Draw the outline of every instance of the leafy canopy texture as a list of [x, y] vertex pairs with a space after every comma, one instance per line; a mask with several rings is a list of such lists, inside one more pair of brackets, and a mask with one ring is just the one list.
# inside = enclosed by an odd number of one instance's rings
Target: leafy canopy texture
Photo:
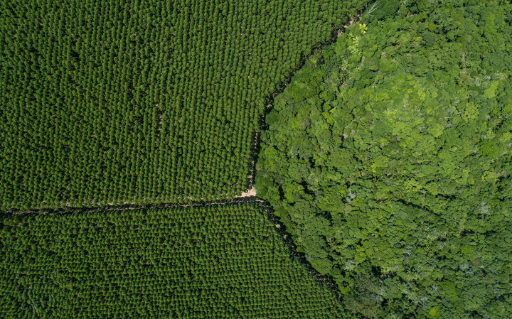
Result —
[[268, 129], [262, 136], [262, 147], [257, 166], [256, 184], [258, 195], [270, 202], [296, 244], [317, 271], [332, 278], [337, 284], [348, 312], [368, 317], [395, 318], [414, 316], [422, 318], [507, 318], [512, 312], [510, 274], [512, 270], [511, 170], [512, 122], [512, 46], [511, 5], [506, 1], [401, 1], [396, 4], [394, 17], [381, 12], [394, 6], [378, 7], [340, 37], [335, 44], [311, 57], [282, 94], [276, 97], [273, 109], [266, 118]]
[[104, 211], [70, 214], [4, 215], [0, 221], [0, 310], [3, 318], [250, 318], [339, 318], [340, 307], [332, 290], [309, 274], [303, 265], [291, 258], [289, 250], [264, 212], [255, 204], [232, 205], [179, 209]]

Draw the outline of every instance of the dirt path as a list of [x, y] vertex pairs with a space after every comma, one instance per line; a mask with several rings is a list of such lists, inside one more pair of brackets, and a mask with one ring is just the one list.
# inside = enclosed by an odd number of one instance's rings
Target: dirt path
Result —
[[252, 188], [244, 192], [239, 196], [235, 196], [235, 198], [239, 198], [250, 197], [257, 196], [257, 193], [255, 187], [252, 187]]

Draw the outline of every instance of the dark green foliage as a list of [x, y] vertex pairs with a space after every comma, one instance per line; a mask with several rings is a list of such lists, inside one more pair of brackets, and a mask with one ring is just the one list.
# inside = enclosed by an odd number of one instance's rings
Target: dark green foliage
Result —
[[179, 209], [103, 211], [66, 215], [54, 214], [4, 216], [0, 221], [0, 312], [3, 318], [259, 318], [339, 318], [339, 306], [332, 291], [312, 277], [298, 261], [291, 259], [289, 250], [261, 209], [252, 204]]
[[274, 108], [267, 118], [268, 130], [262, 134], [262, 148], [257, 166], [256, 187], [260, 196], [271, 203], [297, 245], [319, 272], [333, 277], [343, 295], [346, 308], [359, 315], [378, 318], [509, 318], [512, 311], [512, 288], [510, 284], [512, 257], [512, 174], [511, 163], [512, 131], [512, 12], [512, 7], [508, 1], [400, 1], [399, 9], [386, 21], [366, 15], [333, 45], [312, 57], [284, 92], [275, 99]]
[[6, 0], [0, 2], [0, 210], [72, 206], [93, 206], [110, 204], [175, 203], [233, 197], [247, 187], [247, 172], [258, 121], [271, 94], [299, 64], [301, 56], [308, 55], [312, 47], [329, 39], [333, 26], [340, 26], [366, 2], [360, 0], [270, 1], [184, 1]]

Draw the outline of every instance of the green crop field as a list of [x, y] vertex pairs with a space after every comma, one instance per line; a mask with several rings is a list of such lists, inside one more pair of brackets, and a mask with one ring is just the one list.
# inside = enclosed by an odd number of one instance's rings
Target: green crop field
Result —
[[0, 190], [0, 209], [16, 209], [151, 203], [174, 203], [232, 198], [247, 188], [251, 153], [260, 117], [272, 94], [299, 64], [301, 57], [308, 55], [312, 47], [331, 38], [332, 29], [346, 22], [357, 1], [294, 1], [251, 1], [243, 5], [235, 1], [107, 1], [86, 0], [58, 1], [8, 0], [0, 3], [0, 128]]
[[3, 318], [250, 318], [336, 318], [339, 310], [334, 293], [317, 282], [298, 261], [291, 258], [289, 249], [263, 211], [255, 203], [195, 208], [107, 211], [83, 213], [4, 216], [0, 223], [0, 310]]

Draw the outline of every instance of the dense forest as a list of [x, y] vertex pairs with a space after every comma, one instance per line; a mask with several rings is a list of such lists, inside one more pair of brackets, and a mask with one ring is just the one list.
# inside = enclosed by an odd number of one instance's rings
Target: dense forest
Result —
[[366, 1], [307, 0], [250, 1], [243, 5], [236, 1], [185, 1], [14, 0], [0, 1], [0, 162], [0, 210], [153, 203], [180, 203], [206, 200], [229, 199], [247, 189], [251, 153], [259, 120], [271, 95], [299, 64], [302, 57], [310, 54], [312, 47], [328, 40], [334, 28], [343, 25]]
[[372, 318], [508, 318], [512, 312], [512, 289], [510, 282], [512, 267], [512, 191], [511, 172], [512, 122], [512, 7], [509, 1], [380, 1], [369, 7], [363, 16], [330, 46], [312, 56], [273, 103], [273, 108], [266, 118], [267, 131], [261, 135], [262, 143], [256, 170], [256, 188], [260, 197], [270, 202], [296, 244], [316, 270], [337, 282], [347, 312]]
[[325, 284], [321, 284], [295, 259], [290, 256], [290, 252], [265, 212], [255, 204], [232, 205], [177, 209], [149, 209], [62, 214], [4, 215], [0, 221], [0, 311], [4, 318], [339, 318], [341, 308], [334, 294]]

